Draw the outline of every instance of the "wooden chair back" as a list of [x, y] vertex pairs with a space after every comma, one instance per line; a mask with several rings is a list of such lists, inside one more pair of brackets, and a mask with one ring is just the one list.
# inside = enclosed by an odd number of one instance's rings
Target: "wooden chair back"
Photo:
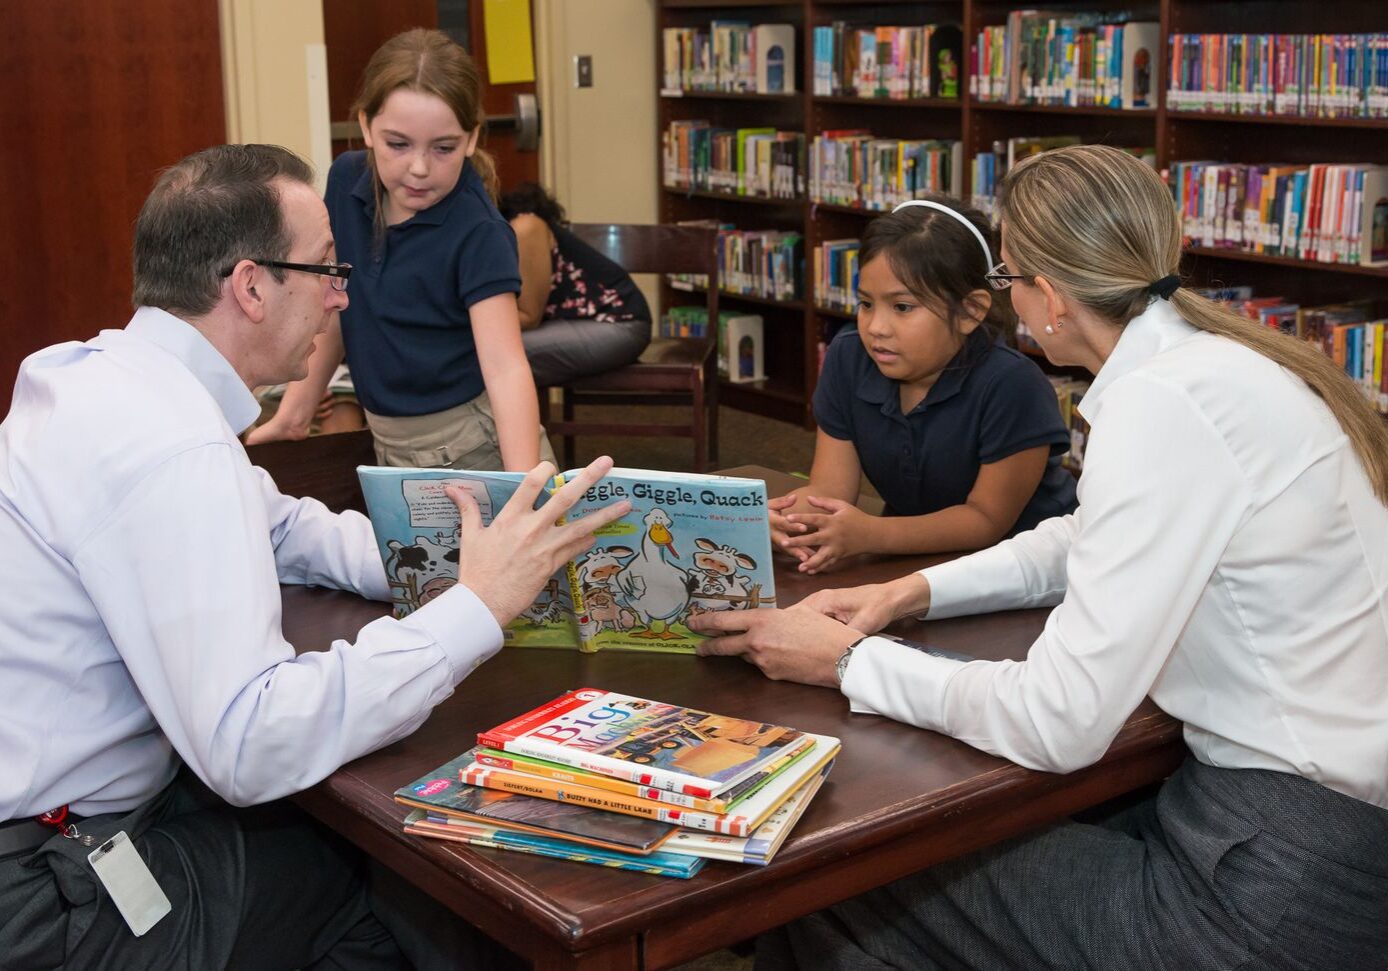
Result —
[[316, 498], [336, 513], [349, 509], [365, 513], [365, 506], [356, 470], [358, 465], [375, 465], [376, 461], [371, 431], [364, 430], [315, 436], [298, 441], [280, 441], [247, 446], [246, 451], [252, 463], [266, 469], [282, 493], [291, 496]]

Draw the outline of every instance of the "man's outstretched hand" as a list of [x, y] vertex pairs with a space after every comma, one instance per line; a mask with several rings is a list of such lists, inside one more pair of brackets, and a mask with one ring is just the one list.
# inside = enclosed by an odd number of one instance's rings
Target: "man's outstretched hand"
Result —
[[488, 526], [483, 526], [479, 507], [468, 491], [451, 485], [446, 491], [459, 510], [459, 582], [467, 586], [490, 610], [499, 625], [505, 625], [529, 605], [559, 567], [592, 546], [596, 530], [631, 511], [630, 501], [619, 501], [561, 525], [557, 524], [592, 485], [596, 484], [613, 466], [612, 459], [603, 455], [558, 489], [540, 509], [533, 508], [535, 501], [556, 471], [553, 465], [545, 461], [528, 472], [516, 492]]

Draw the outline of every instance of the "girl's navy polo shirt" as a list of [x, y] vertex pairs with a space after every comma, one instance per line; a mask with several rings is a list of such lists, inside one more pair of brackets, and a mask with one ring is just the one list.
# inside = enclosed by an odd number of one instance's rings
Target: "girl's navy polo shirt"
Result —
[[885, 515], [923, 515], [966, 502], [981, 466], [1035, 446], [1050, 445], [1050, 458], [1040, 485], [1008, 535], [1030, 529], [1046, 518], [1071, 512], [1076, 506], [1075, 482], [1059, 462], [1069, 445], [1069, 435], [1061, 419], [1054, 390], [1039, 368], [1022, 354], [975, 331], [923, 399], [908, 415], [901, 412], [898, 382], [884, 376], [867, 353], [854, 327], [848, 327], [831, 342], [813, 399], [816, 420], [827, 435], [853, 443], [865, 475], [887, 504]]
[[473, 400], [485, 389], [468, 312], [472, 305], [500, 293], [520, 293], [520, 280], [515, 233], [497, 210], [470, 161], [465, 164], [455, 189], [433, 206], [388, 229], [379, 246], [374, 241], [375, 200], [364, 150], [339, 155], [330, 169], [325, 197], [339, 260], [353, 264], [348, 308], [341, 313], [341, 330], [357, 396], [368, 412], [393, 417], [432, 414]]

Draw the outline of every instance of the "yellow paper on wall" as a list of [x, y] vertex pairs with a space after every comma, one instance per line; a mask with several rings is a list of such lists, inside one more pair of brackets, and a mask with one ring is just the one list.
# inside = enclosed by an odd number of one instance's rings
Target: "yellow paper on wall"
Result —
[[503, 84], [531, 82], [535, 81], [530, 0], [484, 0], [484, 30], [489, 84]]

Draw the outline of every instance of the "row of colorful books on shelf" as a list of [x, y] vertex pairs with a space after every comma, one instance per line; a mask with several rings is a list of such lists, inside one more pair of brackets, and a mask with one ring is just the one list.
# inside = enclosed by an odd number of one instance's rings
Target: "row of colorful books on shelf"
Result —
[[814, 27], [813, 36], [813, 94], [823, 96], [854, 96], [862, 98], [904, 99], [933, 97], [949, 99], [958, 98], [961, 63], [961, 30], [953, 25], [894, 26], [858, 27], [838, 20], [830, 25]]
[[406, 833], [676, 877], [691, 877], [710, 859], [761, 865], [768, 864], [829, 774], [840, 740], [754, 720], [729, 717], [586, 687], [569, 693], [477, 736], [478, 746], [395, 792], [395, 800], [407, 808]]
[[1255, 165], [1202, 161], [1172, 162], [1167, 175], [1182, 218], [1184, 235], [1195, 245], [1234, 249], [1320, 262], [1366, 265], [1388, 265], [1388, 166], [1357, 164]]
[[814, 301], [817, 306], [847, 312], [856, 311], [860, 240], [856, 239], [826, 240], [813, 249], [814, 283]]
[[708, 28], [672, 27], [663, 29], [663, 71], [662, 94], [677, 95], [685, 92], [708, 91], [772, 94], [796, 91], [796, 50], [794, 25], [784, 23], [752, 24], [741, 21], [714, 20]]
[[[743, 383], [765, 379], [764, 322], [761, 315], [720, 310], [717, 346], [717, 363], [719, 376], [731, 383]], [[702, 338], [708, 335], [708, 315], [706, 306], [673, 306], [664, 313], [657, 324], [657, 336], [671, 338]], [[672, 281], [672, 285], [680, 289], [681, 283]]]
[[[996, 195], [1003, 179], [1012, 168], [1023, 159], [1052, 149], [1082, 143], [1079, 136], [1059, 135], [1055, 136], [1020, 136], [993, 142], [992, 151], [977, 154], [970, 160], [970, 170], [972, 191], [971, 200], [974, 206], [990, 216], [994, 213]], [[1125, 148], [1155, 169], [1157, 164], [1155, 147], [1146, 146]]]
[[1143, 21], [1116, 22], [1113, 14], [1044, 12], [1033, 10], [1009, 11], [1004, 25], [983, 27], [975, 36], [971, 52], [970, 94], [979, 101], [1019, 104], [1108, 107], [1130, 109], [1155, 107], [1155, 70], [1160, 54], [1160, 24]]
[[899, 203], [929, 192], [941, 192], [959, 196], [962, 189], [962, 143], [955, 141], [880, 139], [865, 130], [837, 130], [818, 133], [811, 144], [809, 164], [809, 188], [811, 201], [874, 210], [887, 210]]
[[1279, 296], [1255, 296], [1250, 286], [1234, 286], [1197, 291], [1203, 295], [1253, 320], [1316, 345], [1346, 372], [1381, 413], [1388, 414], [1388, 370], [1384, 360], [1388, 353], [1385, 339], [1388, 323], [1383, 304], [1365, 300], [1318, 306], [1304, 306]]
[[[751, 296], [775, 300], [799, 300], [803, 290], [802, 234], [792, 231], [766, 230], [738, 230], [731, 224], [709, 219], [680, 221], [678, 225], [702, 226], [719, 229], [716, 245], [719, 264], [719, 284], [721, 292], [741, 296]], [[708, 286], [707, 274], [666, 274], [672, 286], [688, 290], [701, 290]]]
[[[1053, 375], [1049, 377], [1055, 392], [1062, 419], [1070, 435], [1070, 447], [1061, 460], [1063, 466], [1077, 473], [1082, 471], [1086, 445], [1090, 427], [1079, 410], [1079, 406], [1090, 385], [1088, 380]], [[1019, 325], [1019, 346], [1023, 340], [1024, 326]]]
[[799, 198], [805, 193], [805, 136], [802, 132], [780, 131], [773, 128], [746, 128], [734, 129], [714, 127], [706, 120], [672, 121], [661, 138], [664, 186], [770, 198]]
[[1170, 36], [1167, 105], [1171, 110], [1341, 118], [1388, 118], [1388, 33], [1354, 34], [1174, 34]]

